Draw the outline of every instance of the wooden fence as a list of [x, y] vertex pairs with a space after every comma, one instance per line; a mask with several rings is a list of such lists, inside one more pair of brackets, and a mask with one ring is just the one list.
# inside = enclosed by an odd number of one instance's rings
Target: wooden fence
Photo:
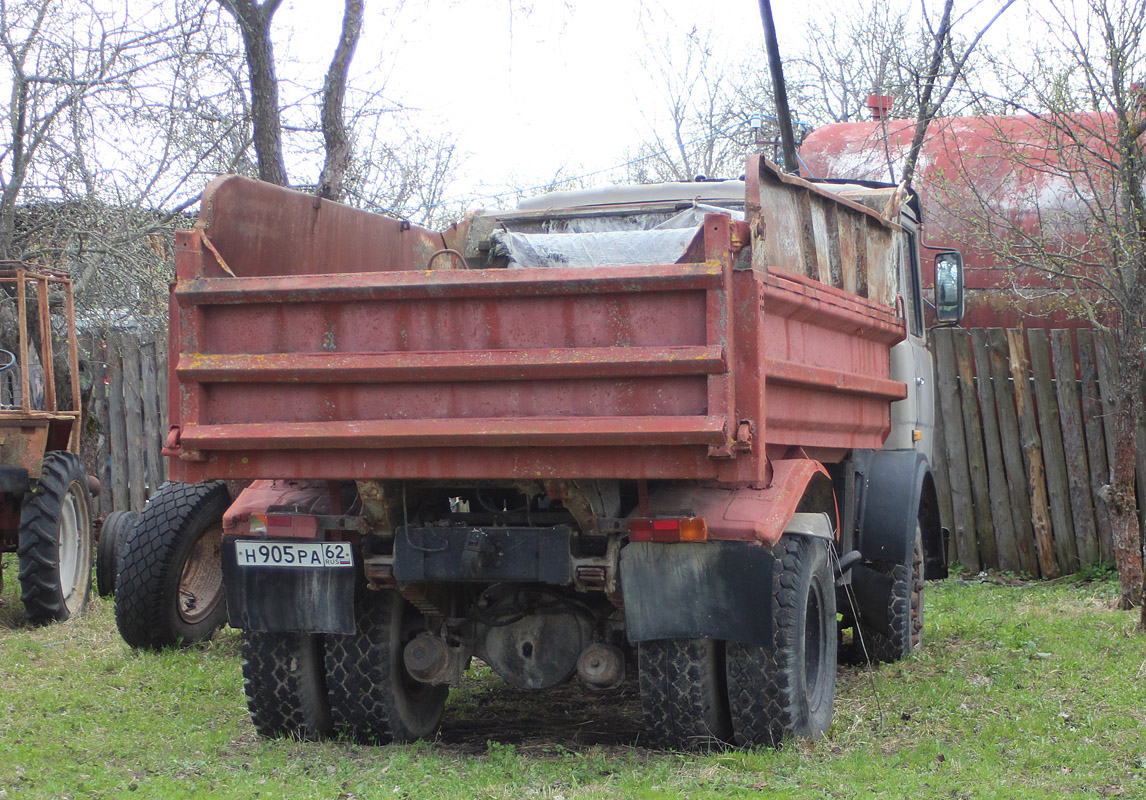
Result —
[[[943, 516], [952, 532], [952, 557], [969, 570], [996, 569], [1049, 578], [1076, 571], [1082, 564], [1113, 561], [1110, 518], [1098, 492], [1108, 481], [1113, 452], [1113, 418], [1110, 405], [1118, 381], [1109, 343], [1090, 330], [947, 329], [935, 331], [937, 424], [934, 466]], [[1139, 447], [1139, 495], [1143, 495], [1143, 448]]]
[[[993, 569], [1051, 577], [1075, 571], [1083, 564], [1113, 561], [1110, 520], [1098, 493], [1109, 477], [1108, 466], [1113, 456], [1113, 422], [1110, 405], [1117, 379], [1109, 345], [1089, 330], [942, 329], [935, 331], [937, 426], [933, 462], [943, 517], [952, 532], [951, 557], [969, 570]], [[94, 380], [90, 404], [92, 420], [84, 444], [90, 465], [104, 488], [99, 501], [100, 516], [121, 509], [139, 510], [167, 477], [167, 460], [159, 455], [167, 427], [167, 369], [165, 344], [125, 333], [88, 341]], [[1139, 446], [1139, 496], [1146, 497], [1146, 447]], [[1138, 437], [1146, 440], [1146, 420]]]
[[89, 468], [93, 469], [103, 488], [99, 500], [99, 516], [105, 516], [113, 510], [141, 510], [148, 499], [167, 478], [167, 459], [159, 455], [167, 429], [167, 363], [165, 343], [126, 334], [116, 334], [85, 341], [92, 366], [93, 386], [89, 402], [91, 423], [84, 441], [84, 451], [89, 454]]

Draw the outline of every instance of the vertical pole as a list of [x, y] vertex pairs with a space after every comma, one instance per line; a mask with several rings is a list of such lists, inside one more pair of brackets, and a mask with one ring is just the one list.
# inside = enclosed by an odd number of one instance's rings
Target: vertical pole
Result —
[[30, 380], [27, 317], [27, 303], [25, 283], [26, 272], [19, 268], [16, 272], [18, 310], [18, 319], [21, 390], [21, 409], [28, 412], [31, 408], [30, 391]]
[[774, 97], [783, 150], [784, 170], [789, 173], [798, 174], [799, 170], [789, 108], [774, 22], [771, 9], [770, 0], [759, 0], [760, 13], [764, 29], [766, 49], [773, 86]]
[[71, 279], [63, 279], [62, 283], [65, 293], [65, 303], [67, 334], [68, 340], [69, 368], [71, 375], [72, 410], [76, 412], [76, 420], [72, 430], [71, 439], [69, 449], [76, 454], [80, 454], [81, 436], [84, 420], [79, 373], [79, 352], [75, 318], [74, 292]]
[[45, 389], [45, 407], [47, 411], [57, 412], [54, 364], [51, 331], [50, 308], [48, 294], [48, 279], [41, 274], [37, 279], [37, 300], [41, 341], [41, 362], [44, 373]]

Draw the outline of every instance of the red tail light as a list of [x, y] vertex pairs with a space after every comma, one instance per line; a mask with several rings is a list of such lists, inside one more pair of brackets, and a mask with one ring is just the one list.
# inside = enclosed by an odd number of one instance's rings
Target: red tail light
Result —
[[683, 542], [698, 542], [707, 540], [707, 527], [704, 518], [683, 517], [679, 518], [659, 518], [655, 519], [635, 518], [628, 521], [629, 540], [634, 542], [649, 541], [662, 543]]

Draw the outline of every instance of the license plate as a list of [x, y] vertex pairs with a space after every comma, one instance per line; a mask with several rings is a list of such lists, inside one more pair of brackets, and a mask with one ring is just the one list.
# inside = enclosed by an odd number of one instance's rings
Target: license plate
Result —
[[351, 545], [347, 542], [286, 543], [276, 542], [238, 541], [235, 548], [237, 564], [241, 567], [259, 566], [264, 567], [317, 568], [332, 567], [352, 567], [354, 563]]

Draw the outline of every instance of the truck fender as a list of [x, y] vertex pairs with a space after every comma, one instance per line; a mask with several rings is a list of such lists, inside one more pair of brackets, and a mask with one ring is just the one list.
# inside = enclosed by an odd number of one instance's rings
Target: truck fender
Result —
[[[788, 511], [787, 523], [766, 542], [760, 532], [772, 533], [767, 529], [733, 527], [740, 532], [740, 540], [714, 540], [692, 543], [630, 542], [620, 553], [620, 580], [629, 643], [661, 639], [698, 638], [732, 641], [747, 645], [772, 646], [772, 583], [777, 563], [770, 548], [783, 534], [808, 536], [831, 542], [835, 540], [834, 501], [824, 510]], [[799, 494], [791, 495], [793, 484], [785, 484], [778, 496], [767, 494], [768, 490], [739, 489], [734, 492], [757, 492], [761, 503], [771, 496], [788, 508], [823, 508], [825, 495], [830, 501], [830, 486], [821, 466], [803, 471], [797, 482]], [[710, 508], [720, 509], [734, 506], [729, 490], [696, 488], [689, 496], [704, 492]]]
[[650, 492], [648, 503], [649, 516], [680, 516], [703, 517], [706, 521], [709, 540], [730, 540], [755, 542], [771, 548], [792, 523], [798, 512], [823, 512], [833, 536], [838, 515], [830, 477], [821, 463], [808, 457], [772, 460], [772, 479], [766, 488], [750, 486], [727, 488], [700, 485], [664, 484]]
[[946, 577], [946, 557], [938, 510], [938, 503], [934, 480], [927, 457], [918, 451], [885, 451], [863, 450], [855, 452], [853, 458], [856, 471], [862, 477], [856, 510], [857, 526], [857, 548], [868, 562], [905, 563], [910, 560], [917, 522], [921, 527], [927, 579]]

